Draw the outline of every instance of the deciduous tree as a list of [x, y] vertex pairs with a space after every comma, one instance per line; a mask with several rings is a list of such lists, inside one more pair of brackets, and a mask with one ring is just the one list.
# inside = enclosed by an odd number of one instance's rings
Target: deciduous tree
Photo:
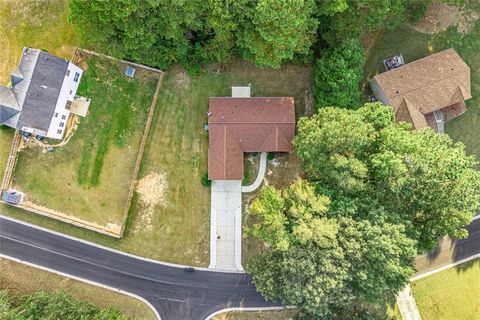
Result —
[[[356, 111], [333, 108], [324, 108], [311, 118], [304, 118], [299, 121], [298, 133], [295, 139], [296, 150], [302, 159], [309, 180], [318, 182], [322, 187], [328, 189], [334, 200], [347, 197], [349, 205], [359, 201], [351, 199], [371, 199], [372, 206], [380, 205], [386, 209], [395, 223], [402, 219], [408, 235], [413, 239], [417, 240], [421, 251], [432, 249], [435, 245], [438, 237], [445, 236], [462, 237], [466, 235], [465, 227], [471, 220], [478, 210], [480, 199], [480, 175], [476, 168], [477, 163], [473, 156], [467, 156], [463, 144], [453, 142], [447, 135], [437, 134], [430, 129], [415, 131], [411, 130], [409, 125], [395, 123], [391, 108], [378, 103], [368, 104]], [[358, 212], [356, 204], [353, 211]], [[369, 212], [364, 209], [360, 212]]]
[[347, 107], [352, 108], [359, 104], [361, 94], [359, 84], [362, 77], [365, 58], [363, 47], [357, 39], [350, 39], [343, 43], [338, 47], [326, 49], [320, 52], [320, 56], [315, 63], [314, 71], [315, 89], [314, 87], [315, 103], [318, 108], [328, 106]]

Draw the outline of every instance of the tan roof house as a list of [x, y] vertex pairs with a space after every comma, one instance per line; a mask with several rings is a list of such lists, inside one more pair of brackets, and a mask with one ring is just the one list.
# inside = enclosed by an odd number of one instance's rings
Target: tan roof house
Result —
[[467, 110], [464, 101], [471, 98], [470, 69], [454, 49], [448, 49], [374, 76], [369, 82], [376, 98], [383, 103], [392, 107], [395, 113], [397, 121], [403, 121], [411, 123], [415, 129], [421, 129], [428, 126], [439, 132], [444, 132], [444, 122], [454, 118], [463, 113]]
[[243, 180], [244, 152], [292, 152], [292, 147], [291, 143], [295, 132], [295, 120], [294, 99], [290, 97], [211, 97], [209, 101], [208, 125], [209, 137], [208, 162], [208, 175], [210, 180]]

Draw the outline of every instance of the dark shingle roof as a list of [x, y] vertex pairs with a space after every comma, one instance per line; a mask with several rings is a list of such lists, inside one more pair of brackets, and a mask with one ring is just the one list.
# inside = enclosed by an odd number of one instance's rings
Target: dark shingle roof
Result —
[[34, 69], [23, 107], [20, 118], [17, 125], [18, 128], [29, 127], [47, 132], [50, 124], [51, 120], [60, 92], [68, 65], [68, 61], [50, 54], [46, 52], [40, 51], [38, 59]]

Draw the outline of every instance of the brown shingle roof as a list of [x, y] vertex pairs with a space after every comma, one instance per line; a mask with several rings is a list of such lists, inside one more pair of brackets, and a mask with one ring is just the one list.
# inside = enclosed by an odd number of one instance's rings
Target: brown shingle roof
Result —
[[404, 112], [408, 110], [413, 121], [414, 127], [418, 129], [427, 125], [423, 116], [434, 111], [471, 98], [470, 69], [454, 49], [448, 49], [410, 63], [400, 67], [375, 76], [374, 79], [385, 94], [388, 101], [386, 103], [392, 106], [397, 115], [398, 121], [406, 117]]
[[243, 152], [292, 152], [291, 144], [295, 131], [295, 122], [294, 99], [289, 97], [246, 98], [212, 97], [209, 102], [209, 135], [208, 170], [209, 180], [243, 180]]

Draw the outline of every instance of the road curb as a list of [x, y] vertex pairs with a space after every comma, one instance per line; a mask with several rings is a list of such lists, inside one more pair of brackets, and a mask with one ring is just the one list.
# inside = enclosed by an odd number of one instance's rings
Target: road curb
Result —
[[415, 276], [409, 279], [412, 283], [413, 282], [432, 275], [449, 269], [455, 267], [459, 265], [475, 259], [480, 258], [480, 253], [479, 253], [469, 257], [450, 264], [441, 267], [421, 274]]
[[214, 317], [223, 313], [237, 311], [245, 312], [266, 311], [277, 311], [287, 309], [293, 309], [296, 307], [290, 306], [285, 307], [281, 306], [277, 306], [279, 307], [263, 307], [265, 308], [259, 307], [231, 307], [222, 309], [215, 312], [209, 315], [205, 320], [210, 320]]
[[[86, 240], [55, 231], [20, 220], [0, 214], [0, 219], [4, 219], [28, 226], [36, 229], [54, 234], [59, 236], [86, 244], [105, 250], [126, 256], [144, 261], [153, 263], [172, 267], [181, 268], [189, 267], [188, 265], [184, 265], [166, 262], [161, 261], [139, 256], [132, 254], [108, 247]], [[213, 270], [205, 267], [199, 267], [193, 266], [197, 270], [212, 272], [231, 273], [246, 273], [242, 271], [234, 271], [217, 269]]]

